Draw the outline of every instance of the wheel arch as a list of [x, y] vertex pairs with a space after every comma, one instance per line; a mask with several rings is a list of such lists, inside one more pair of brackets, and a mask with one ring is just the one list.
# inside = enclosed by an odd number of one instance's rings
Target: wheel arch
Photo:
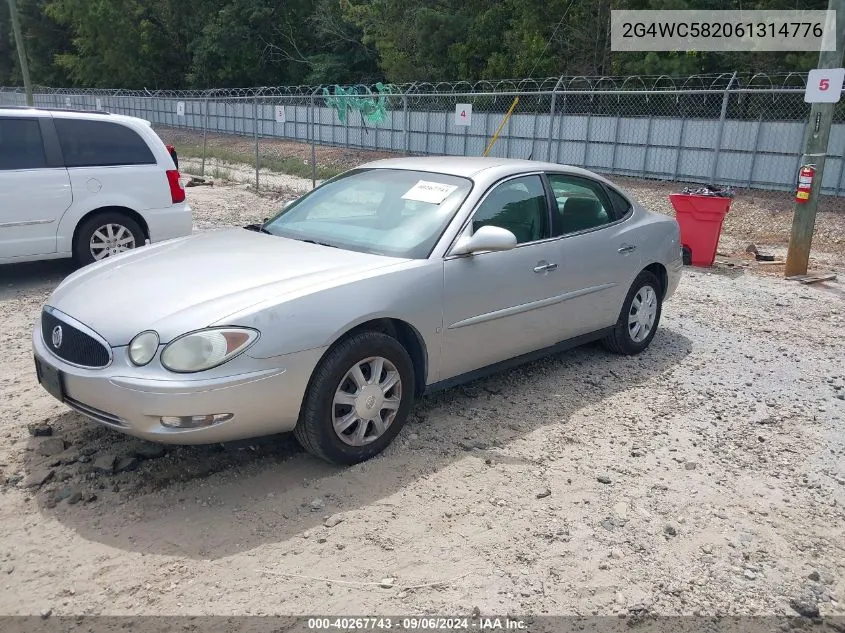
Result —
[[99, 207], [88, 212], [77, 221], [72, 234], [71, 245], [75, 244], [81, 228], [88, 220], [98, 215], [106, 213], [117, 213], [125, 215], [137, 223], [141, 228], [144, 234], [145, 240], [150, 237], [148, 224], [140, 213], [130, 208], [122, 206], [107, 206], [103, 207]]
[[664, 298], [668, 289], [668, 273], [666, 267], [662, 264], [658, 262], [654, 262], [645, 267], [641, 272], [646, 271], [650, 272], [656, 276], [661, 286], [661, 298]]
[[[395, 339], [403, 346], [410, 356], [414, 370], [415, 378], [415, 392], [418, 396], [424, 391], [428, 372], [428, 358], [427, 349], [423, 338], [418, 329], [406, 321], [393, 317], [378, 317], [352, 325], [336, 336], [320, 358], [317, 365], [340, 343], [356, 333], [367, 331], [377, 332], [388, 335]], [[311, 383], [309, 378], [309, 389]]]

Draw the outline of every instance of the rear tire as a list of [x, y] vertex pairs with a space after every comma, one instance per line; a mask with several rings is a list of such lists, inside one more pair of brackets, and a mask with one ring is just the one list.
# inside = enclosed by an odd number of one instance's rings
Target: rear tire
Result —
[[[77, 264], [84, 266], [120, 253], [145, 245], [145, 234], [137, 222], [122, 212], [111, 211], [97, 214], [87, 219], [79, 228], [73, 241], [73, 257]], [[95, 255], [103, 254], [99, 260]]]
[[385, 334], [374, 332], [360, 332], [342, 341], [320, 362], [313, 374], [294, 433], [300, 444], [313, 455], [331, 463], [349, 465], [365, 461], [375, 456], [388, 446], [404, 426], [414, 401], [414, 368], [410, 357], [399, 341]]
[[642, 271], [637, 277], [631, 287], [624, 303], [618, 319], [611, 332], [602, 342], [605, 347], [615, 353], [627, 355], [639, 354], [649, 346], [656, 332], [661, 315], [663, 290], [657, 277], [649, 271]]

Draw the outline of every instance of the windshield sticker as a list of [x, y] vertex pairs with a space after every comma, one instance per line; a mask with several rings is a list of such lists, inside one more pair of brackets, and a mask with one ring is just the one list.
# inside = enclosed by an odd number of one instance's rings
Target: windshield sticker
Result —
[[403, 199], [424, 202], [438, 205], [444, 201], [451, 193], [458, 189], [458, 185], [448, 185], [440, 183], [420, 180], [409, 190], [402, 196]]

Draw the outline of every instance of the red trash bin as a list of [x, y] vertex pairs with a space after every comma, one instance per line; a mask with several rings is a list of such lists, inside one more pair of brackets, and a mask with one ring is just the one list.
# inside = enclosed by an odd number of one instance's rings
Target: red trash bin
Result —
[[675, 193], [669, 195], [670, 201], [676, 212], [676, 218], [680, 226], [681, 244], [691, 252], [691, 264], [700, 267], [710, 267], [714, 262], [724, 219], [730, 208], [731, 198], [727, 197]]

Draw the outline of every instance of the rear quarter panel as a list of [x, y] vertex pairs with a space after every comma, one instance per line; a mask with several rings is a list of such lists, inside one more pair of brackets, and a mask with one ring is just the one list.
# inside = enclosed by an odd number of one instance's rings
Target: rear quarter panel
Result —
[[666, 268], [669, 285], [666, 297], [667, 299], [672, 295], [677, 284], [683, 263], [682, 261], [679, 225], [674, 218], [663, 214], [649, 211], [637, 204], [639, 217], [638, 236], [638, 241], [641, 253], [640, 262], [643, 268], [657, 262]]
[[165, 170], [176, 168], [163, 143], [153, 129], [141, 119], [115, 117], [108, 120], [129, 127], [144, 139], [156, 160], [156, 164], [103, 167], [71, 167], [67, 169], [73, 194], [73, 203], [60, 220], [57, 233], [57, 249], [61, 252], [71, 252], [73, 235], [81, 219], [91, 211], [107, 207], [126, 207], [143, 215], [146, 210], [167, 209], [173, 206]]

